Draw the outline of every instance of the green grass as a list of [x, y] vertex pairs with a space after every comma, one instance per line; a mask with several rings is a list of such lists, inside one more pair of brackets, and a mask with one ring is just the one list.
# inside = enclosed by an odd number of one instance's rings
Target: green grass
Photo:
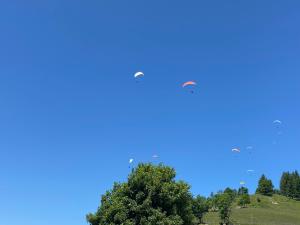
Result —
[[[232, 220], [234, 223], [234, 225], [300, 225], [300, 201], [292, 200], [282, 196], [276, 195], [269, 197], [259, 195], [251, 196], [251, 204], [246, 208], [238, 208], [234, 203], [232, 211]], [[205, 216], [204, 220], [206, 224], [213, 225], [219, 225], [219, 220], [217, 212], [210, 212]], [[256, 201], [258, 197], [262, 201], [260, 202]], [[276, 202], [279, 204], [272, 204]]]

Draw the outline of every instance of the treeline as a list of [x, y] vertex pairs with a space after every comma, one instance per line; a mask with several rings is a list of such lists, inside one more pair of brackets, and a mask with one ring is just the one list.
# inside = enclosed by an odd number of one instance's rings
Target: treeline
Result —
[[223, 191], [220, 191], [216, 194], [211, 193], [210, 197], [206, 198], [202, 197], [198, 197], [192, 201], [195, 203], [193, 204], [197, 203], [198, 198], [202, 198], [202, 205], [206, 205], [205, 212], [203, 209], [202, 214], [197, 213], [197, 212], [198, 211], [194, 210], [193, 211], [199, 220], [201, 222], [202, 222], [204, 214], [205, 213], [210, 212], [208, 211], [218, 212], [220, 220], [220, 224], [232, 224], [231, 217], [231, 212], [233, 203], [236, 202], [236, 203], [239, 207], [244, 208], [249, 204], [251, 203], [250, 196], [247, 188], [245, 187], [240, 187], [238, 190], [229, 188], [227, 188]]
[[87, 221], [92, 225], [107, 225], [111, 224], [118, 225], [147, 225], [151, 224], [170, 225], [195, 225], [202, 224], [204, 215], [210, 211], [218, 211], [220, 224], [231, 225], [231, 212], [233, 204], [237, 199], [239, 206], [244, 207], [250, 203], [250, 199], [247, 188], [242, 187], [238, 190], [228, 188], [215, 194], [207, 198], [202, 196], [193, 196], [190, 190], [190, 185], [183, 181], [178, 181], [175, 179], [176, 173], [174, 169], [170, 167], [162, 165], [144, 164], [140, 164], [133, 169], [126, 182], [114, 184], [111, 190], [108, 191], [102, 196], [100, 205], [95, 213], [91, 213], [87, 215]]
[[256, 189], [256, 193], [264, 195], [269, 196], [276, 194], [282, 195], [296, 200], [300, 200], [300, 177], [298, 171], [293, 171], [295, 172], [283, 172], [283, 173], [280, 180], [280, 189], [278, 190], [275, 189], [271, 180], [266, 178], [265, 174], [260, 178], [258, 184], [258, 188]]
[[280, 194], [284, 195], [284, 196], [298, 200], [300, 200], [300, 177], [298, 172], [296, 171], [295, 171], [291, 173], [289, 172], [284, 172], [282, 175], [280, 182]]
[[[231, 213], [232, 208], [238, 206], [243, 209], [253, 202], [250, 200], [260, 202], [260, 197], [250, 199], [249, 193], [247, 188], [242, 186], [238, 189], [227, 188], [214, 194], [213, 193], [207, 198], [199, 195], [195, 197], [190, 191], [190, 185], [183, 181], [178, 181], [175, 179], [176, 173], [174, 169], [170, 167], [162, 165], [144, 164], [140, 164], [133, 169], [126, 182], [114, 184], [111, 190], [108, 191], [102, 196], [100, 205], [95, 213], [91, 213], [87, 215], [87, 221], [92, 225], [107, 225], [111, 224], [120, 225], [147, 225], [152, 224], [171, 225], [195, 225], [202, 224], [204, 216], [209, 211], [217, 212], [219, 215], [219, 224], [223, 224], [229, 225], [233, 224]], [[280, 194], [295, 199], [300, 200], [300, 178], [298, 172], [283, 172], [280, 183], [280, 190], [275, 190], [272, 181], [263, 174], [259, 180], [256, 193], [268, 196], [275, 194]]]

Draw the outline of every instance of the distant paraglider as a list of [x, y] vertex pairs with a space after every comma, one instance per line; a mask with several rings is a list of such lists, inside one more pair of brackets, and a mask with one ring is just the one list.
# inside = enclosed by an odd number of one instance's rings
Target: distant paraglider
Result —
[[155, 154], [151, 156], [153, 157], [151, 158], [157, 159], [155, 158], [159, 158], [159, 156]]
[[238, 148], [232, 148], [232, 150], [230, 151], [240, 153], [240, 149]]
[[275, 127], [279, 129], [280, 127], [281, 129], [282, 121], [280, 120], [274, 120], [273, 123], [275, 126]]
[[276, 129], [277, 129], [277, 135], [282, 135], [283, 131], [282, 133], [282, 121], [278, 120], [274, 120], [273, 123], [274, 124]]
[[132, 158], [130, 158], [128, 162], [129, 164], [128, 168], [132, 168], [132, 163], [133, 165], [134, 159]]
[[246, 184], [246, 182], [244, 181], [240, 181], [240, 185], [242, 185], [242, 186]]
[[282, 123], [283, 122], [279, 120], [275, 120], [274, 119], [273, 124], [281, 125]]
[[188, 81], [182, 84], [183, 89], [184, 88], [189, 88], [191, 93], [194, 93], [194, 86], [195, 86], [198, 84], [194, 81]]
[[194, 85], [198, 84], [194, 81], [188, 81], [184, 83], [183, 82], [182, 87], [191, 86], [189, 85]]
[[135, 78], [137, 78], [145, 75], [144, 74], [143, 72], [136, 72], [134, 75]]
[[246, 171], [248, 172], [246, 173], [251, 173], [256, 172], [252, 169], [250, 169]]
[[144, 73], [142, 72], [136, 72], [134, 75], [134, 77], [137, 83], [144, 75]]

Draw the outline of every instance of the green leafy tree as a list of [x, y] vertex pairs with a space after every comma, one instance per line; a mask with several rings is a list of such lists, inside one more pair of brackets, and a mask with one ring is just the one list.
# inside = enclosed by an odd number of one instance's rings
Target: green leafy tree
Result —
[[236, 197], [238, 194], [238, 192], [234, 189], [232, 189], [228, 187], [224, 190], [224, 194], [225, 193], [229, 194], [232, 200], [233, 201]]
[[297, 199], [295, 200], [300, 200], [300, 177], [297, 171], [295, 171], [291, 173], [287, 172], [284, 172], [281, 177], [280, 184], [280, 190], [281, 194], [290, 198]]
[[297, 171], [294, 171], [291, 176], [292, 176], [291, 181], [292, 179], [292, 198], [297, 199], [295, 200], [300, 200], [300, 177]]
[[206, 198], [201, 196], [196, 196], [195, 200], [194, 198], [193, 201], [193, 205], [192, 210], [193, 208], [193, 214], [198, 218], [199, 222], [199, 223], [203, 223], [203, 218], [204, 214], [208, 212], [209, 206], [209, 204]]
[[192, 225], [196, 224], [197, 220], [193, 213], [193, 199], [191, 194], [189, 185], [182, 181], [175, 181], [175, 169], [161, 165], [155, 166], [151, 164], [140, 164], [132, 172], [129, 176], [127, 182], [115, 184], [112, 189], [102, 196], [101, 203], [96, 213], [87, 214], [87, 221], [92, 225]]
[[282, 195], [289, 197], [289, 193], [290, 189], [289, 185], [290, 181], [289, 182], [290, 178], [290, 173], [288, 172], [284, 172], [281, 177], [280, 184], [280, 191]]
[[248, 193], [243, 193], [245, 194], [242, 194], [239, 196], [237, 204], [242, 207], [245, 208], [247, 204], [250, 204], [250, 197]]
[[256, 188], [256, 193], [259, 194], [265, 195], [268, 196], [272, 196], [272, 195], [274, 191], [273, 189], [274, 187], [271, 180], [266, 178], [265, 174], [264, 176], [263, 174], [259, 181], [258, 186], [257, 190]]
[[248, 188], [244, 187], [240, 187], [238, 190], [238, 195], [242, 195], [247, 194], [249, 193]]
[[231, 210], [232, 200], [231, 196], [227, 193], [220, 193], [222, 194], [218, 194], [214, 197], [216, 198], [216, 202], [218, 209], [220, 219], [220, 223], [221, 225], [223, 224], [228, 225], [230, 224], [230, 220]]
[[209, 212], [210, 211], [216, 212], [217, 211], [216, 196], [215, 198], [216, 194], [215, 196], [212, 192], [210, 196], [211, 197], [208, 197], [206, 201], [207, 201], [207, 204], [209, 208]]

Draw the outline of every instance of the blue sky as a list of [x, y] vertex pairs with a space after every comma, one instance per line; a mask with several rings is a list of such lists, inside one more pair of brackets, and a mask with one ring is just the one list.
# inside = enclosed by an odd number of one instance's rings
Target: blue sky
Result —
[[[300, 123], [299, 117], [300, 57], [299, 1], [156, 1], [47, 1], [1, 1], [0, 6], [0, 165], [0, 224], [57, 225], [85, 225], [85, 214], [96, 210], [101, 194], [111, 187], [114, 181], [124, 181], [129, 172], [128, 163], [129, 158], [135, 158], [135, 163], [151, 161], [154, 153], [161, 157], [157, 160], [176, 168], [179, 179], [183, 179], [192, 184], [192, 193], [205, 195], [228, 186], [237, 188], [241, 180], [246, 181], [250, 191], [254, 191], [258, 177], [264, 172], [277, 186], [282, 171], [299, 169]], [[198, 83], [194, 95], [181, 88], [181, 84], [188, 80], [194, 80]], [[146, 76], [137, 84], [132, 75], [137, 71], [143, 71]], [[282, 120], [282, 125], [279, 129], [271, 123], [277, 119]], [[232, 147], [241, 147], [241, 154], [235, 154], [231, 152]], [[255, 173], [247, 176], [246, 169], [255, 169]], [[245, 148], [250, 145], [254, 147], [251, 154]]]

